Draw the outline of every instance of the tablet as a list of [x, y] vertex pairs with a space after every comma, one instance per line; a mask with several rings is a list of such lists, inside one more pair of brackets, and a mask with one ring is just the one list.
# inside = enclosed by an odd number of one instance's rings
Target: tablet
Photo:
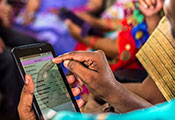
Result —
[[[47, 43], [41, 43], [39, 44], [34, 44], [25, 46], [17, 47], [13, 49], [12, 50], [12, 54], [14, 59], [23, 78], [24, 79], [25, 78], [25, 74], [30, 74], [34, 80], [35, 86], [33, 105], [33, 108], [37, 118], [39, 120], [51, 119], [57, 112], [62, 111], [67, 111], [80, 112], [78, 106], [74, 97], [68, 84], [65, 76], [62, 70], [60, 65], [57, 65], [52, 62], [52, 58], [56, 57], [55, 53], [51, 45]], [[23, 83], [24, 85], [24, 80]]]

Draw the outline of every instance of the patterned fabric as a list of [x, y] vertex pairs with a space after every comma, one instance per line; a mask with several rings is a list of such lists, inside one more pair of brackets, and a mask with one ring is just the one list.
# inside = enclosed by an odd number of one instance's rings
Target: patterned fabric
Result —
[[124, 114], [110, 114], [112, 113], [100, 114], [95, 115], [89, 114], [83, 114], [77, 113], [65, 112], [61, 112], [56, 115], [53, 119], [54, 120], [174, 120], [175, 118], [175, 114], [174, 116], [175, 111], [175, 107], [174, 109], [175, 104], [175, 100], [174, 100], [161, 104], [155, 106], [150, 108], [139, 110], [132, 112]]
[[[115, 59], [109, 60], [110, 65], [112, 70], [114, 71], [118, 69], [143, 69], [139, 62], [138, 62], [136, 57], [135, 55], [137, 52], [146, 41], [148, 39], [149, 35], [147, 30], [147, 26], [145, 22], [144, 23], [144, 18], [140, 11], [139, 12], [139, 8], [137, 0], [116, 0], [116, 2], [102, 14], [102, 18], [107, 19], [116, 19], [121, 20], [121, 24], [118, 25], [117, 30], [110, 32], [106, 33], [105, 37], [109, 38], [112, 40], [116, 40], [117, 38], [119, 51], [118, 50], [119, 56], [118, 54], [118, 59]], [[89, 48], [83, 44], [81, 43], [80, 42], [76, 48], [76, 50], [89, 50]]]
[[121, 19], [132, 16], [133, 12], [136, 8], [135, 4], [132, 3], [136, 3], [137, 0], [116, 0], [116, 2], [110, 7], [106, 10], [105, 11], [102, 15], [102, 18], [115, 19]]
[[137, 0], [116, 0], [115, 4], [110, 8], [104, 12], [102, 16], [103, 18], [112, 19], [122, 19], [122, 23], [119, 25], [117, 30], [106, 34], [106, 37], [110, 38], [114, 40], [117, 38], [119, 51], [118, 50], [119, 55], [118, 60], [114, 60], [110, 61], [110, 64], [113, 71], [117, 70], [118, 69], [143, 69], [139, 62], [138, 62], [136, 57], [135, 55], [141, 46], [145, 43], [149, 36], [146, 23], [144, 22], [144, 18], [139, 9], [138, 3]]
[[138, 50], [136, 46], [136, 44], [133, 37], [132, 38], [132, 34], [130, 26], [128, 25], [126, 20], [124, 20], [123, 23], [124, 30], [122, 30], [120, 31], [117, 39], [118, 40], [118, 44], [119, 52], [118, 50], [119, 55], [119, 59], [118, 60], [115, 64], [111, 64], [111, 68], [114, 72], [117, 69], [125, 68], [126, 69], [142, 69], [141, 65], [138, 63], [135, 55], [136, 54]]
[[137, 57], [147, 71], [154, 81], [160, 90], [163, 95], [166, 99], [166, 100], [170, 100], [174, 98], [175, 96], [175, 61], [174, 63], [175, 57], [175, 42], [173, 38], [171, 36], [170, 28], [168, 20], [164, 17], [161, 21], [156, 30], [154, 31], [149, 39], [142, 48], [137, 54]]

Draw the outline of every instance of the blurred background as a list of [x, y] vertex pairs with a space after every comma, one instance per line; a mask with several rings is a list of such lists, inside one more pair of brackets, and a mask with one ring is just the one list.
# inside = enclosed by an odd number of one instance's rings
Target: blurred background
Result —
[[[138, 11], [138, 7], [136, 4], [137, 0], [90, 0], [0, 0], [0, 120], [13, 120], [18, 119], [17, 106], [19, 101], [20, 93], [21, 89], [22, 89], [20, 81], [22, 81], [16, 66], [13, 60], [11, 55], [10, 50], [14, 47], [27, 44], [45, 42], [52, 44], [57, 55], [76, 50], [80, 50], [93, 51], [97, 49], [103, 50], [108, 58], [109, 62], [114, 73], [116, 78], [121, 82], [140, 82], [146, 77], [147, 73], [136, 59], [134, 54], [132, 57], [132, 51], [130, 51], [132, 45], [125, 43], [124, 49], [121, 56], [115, 47], [109, 46], [111, 44], [117, 47], [116, 40], [118, 36], [118, 32], [122, 30], [122, 21], [120, 24], [113, 24], [112, 20], [116, 20], [116, 23], [122, 20], [127, 20], [131, 22], [127, 25], [132, 28], [133, 28], [144, 21], [143, 15]], [[144, 32], [137, 35], [138, 39], [146, 38], [144, 36], [148, 36]], [[88, 92], [86, 88], [84, 88], [84, 94], [83, 95], [87, 96]], [[121, 65], [120, 57], [122, 56], [123, 61]], [[101, 42], [97, 42], [98, 38], [103, 40]], [[70, 19], [69, 24], [66, 23], [67, 19]], [[67, 75], [69, 71], [64, 70]]]

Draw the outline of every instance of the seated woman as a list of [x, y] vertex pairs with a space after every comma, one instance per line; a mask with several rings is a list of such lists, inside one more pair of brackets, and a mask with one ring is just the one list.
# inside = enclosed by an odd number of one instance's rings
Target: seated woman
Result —
[[11, 12], [11, 6], [5, 2], [7, 1], [5, 0], [0, 0], [0, 95], [0, 118], [3, 119], [14, 119], [14, 120], [18, 119], [18, 117], [17, 108], [20, 96], [20, 92], [22, 87], [20, 86], [19, 79], [21, 79], [20, 74], [15, 64], [11, 54], [11, 48], [22, 45], [36, 43], [38, 41], [33, 38], [22, 34], [10, 28], [10, 21], [9, 17]]
[[[133, 0], [129, 0], [125, 1], [121, 0], [116, 0], [115, 4], [108, 9], [102, 14], [102, 18], [100, 19], [94, 17], [88, 14], [82, 13], [81, 13], [77, 15], [85, 20], [94, 27], [100, 30], [105, 32], [105, 37], [89, 35], [89, 36], [84, 37], [80, 36], [82, 29], [80, 28], [72, 22], [71, 21], [67, 21], [68, 26], [71, 33], [74, 38], [81, 43], [78, 47], [77, 45], [77, 50], [86, 50], [90, 48], [91, 49], [99, 49], [103, 50], [108, 58], [110, 58], [110, 62], [112, 70], [114, 71], [118, 69], [142, 69], [135, 56], [135, 55], [139, 49], [145, 42], [149, 36], [148, 30], [151, 33], [157, 25], [161, 17], [161, 15], [159, 11], [162, 9], [162, 4], [160, 0], [155, 3], [152, 7], [153, 7], [153, 11], [146, 11], [141, 7], [139, 7], [138, 2]], [[144, 16], [140, 13], [143, 12]], [[144, 21], [144, 17], [145, 15], [145, 19]], [[83, 46], [86, 45], [86, 47]]]

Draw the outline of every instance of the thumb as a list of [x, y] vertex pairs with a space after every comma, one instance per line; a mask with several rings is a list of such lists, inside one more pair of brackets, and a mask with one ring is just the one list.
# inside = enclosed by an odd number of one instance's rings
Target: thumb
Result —
[[31, 112], [32, 106], [33, 97], [34, 91], [34, 83], [32, 77], [30, 75], [26, 75], [25, 80], [25, 84], [22, 91], [20, 100], [18, 108], [19, 113], [22, 113], [22, 111], [29, 112]]
[[83, 65], [79, 62], [72, 60], [67, 60], [65, 61], [64, 62], [64, 66], [76, 75], [84, 82], [88, 84], [90, 81], [93, 75], [95, 75], [97, 74], [93, 71], [89, 69]]

